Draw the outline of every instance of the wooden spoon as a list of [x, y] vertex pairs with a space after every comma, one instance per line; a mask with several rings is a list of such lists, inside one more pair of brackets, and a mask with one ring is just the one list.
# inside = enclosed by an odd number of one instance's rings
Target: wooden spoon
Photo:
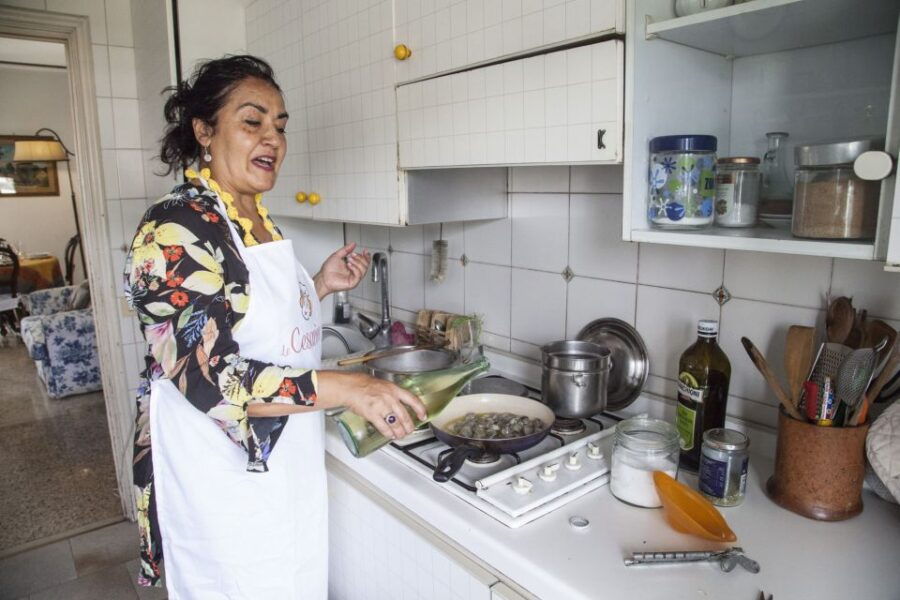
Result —
[[826, 319], [826, 337], [828, 342], [843, 344], [853, 328], [856, 318], [855, 311], [852, 306], [852, 302], [849, 298], [841, 296], [837, 298], [830, 303], [827, 310]]
[[799, 409], [800, 401], [804, 383], [809, 376], [813, 357], [814, 347], [815, 329], [811, 327], [792, 325], [788, 331], [785, 350], [784, 363], [792, 404]]
[[859, 349], [864, 347], [864, 340], [867, 323], [867, 311], [864, 309], [857, 312], [855, 316], [853, 325], [843, 344], [853, 349]]
[[373, 360], [397, 355], [425, 348], [424, 346], [411, 346], [399, 348], [391, 348], [375, 352], [371, 352], [355, 357], [342, 359], [336, 362], [338, 366], [349, 366], [366, 363]]
[[793, 418], [802, 421], [803, 419], [799, 412], [787, 396], [774, 374], [771, 370], [765, 358], [752, 342], [747, 337], [742, 337], [741, 341], [751, 360], [763, 376], [772, 391], [776, 396], [788, 414]]

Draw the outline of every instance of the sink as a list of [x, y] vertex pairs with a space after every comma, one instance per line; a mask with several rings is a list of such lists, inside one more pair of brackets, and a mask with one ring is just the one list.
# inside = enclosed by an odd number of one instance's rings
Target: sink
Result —
[[323, 326], [322, 349], [322, 361], [338, 359], [351, 354], [372, 351], [376, 345], [370, 340], [366, 339], [356, 328], [348, 325], [334, 324], [327, 324]]

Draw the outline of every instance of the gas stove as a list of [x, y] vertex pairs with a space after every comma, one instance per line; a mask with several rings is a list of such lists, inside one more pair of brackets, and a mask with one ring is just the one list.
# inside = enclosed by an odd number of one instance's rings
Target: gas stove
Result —
[[[557, 421], [549, 435], [537, 445], [515, 454], [482, 457], [466, 461], [457, 474], [447, 483], [438, 483], [432, 479], [436, 463], [452, 448], [436, 439], [428, 426], [384, 448], [385, 453], [419, 473], [433, 485], [439, 486], [512, 528], [520, 527], [608, 483], [613, 434], [618, 418], [611, 415], [601, 414], [588, 419]], [[529, 388], [529, 396], [540, 399], [540, 392]]]

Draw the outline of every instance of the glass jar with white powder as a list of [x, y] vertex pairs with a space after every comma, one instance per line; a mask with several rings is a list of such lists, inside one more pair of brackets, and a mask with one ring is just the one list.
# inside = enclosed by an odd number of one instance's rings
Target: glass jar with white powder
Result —
[[653, 472], [659, 470], [676, 479], [679, 455], [679, 440], [676, 428], [669, 422], [642, 416], [625, 419], [616, 425], [610, 480], [610, 490], [615, 497], [625, 502], [636, 506], [654, 508], [662, 506], [653, 479]]

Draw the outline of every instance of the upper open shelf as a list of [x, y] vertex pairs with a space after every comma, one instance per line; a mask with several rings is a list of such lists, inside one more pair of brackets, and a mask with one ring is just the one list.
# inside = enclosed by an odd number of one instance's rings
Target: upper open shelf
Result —
[[750, 0], [752, 1], [690, 15], [646, 24], [647, 39], [655, 37], [724, 56], [739, 57], [763, 54], [851, 40], [869, 36], [896, 32], [900, 3], [894, 0]]

